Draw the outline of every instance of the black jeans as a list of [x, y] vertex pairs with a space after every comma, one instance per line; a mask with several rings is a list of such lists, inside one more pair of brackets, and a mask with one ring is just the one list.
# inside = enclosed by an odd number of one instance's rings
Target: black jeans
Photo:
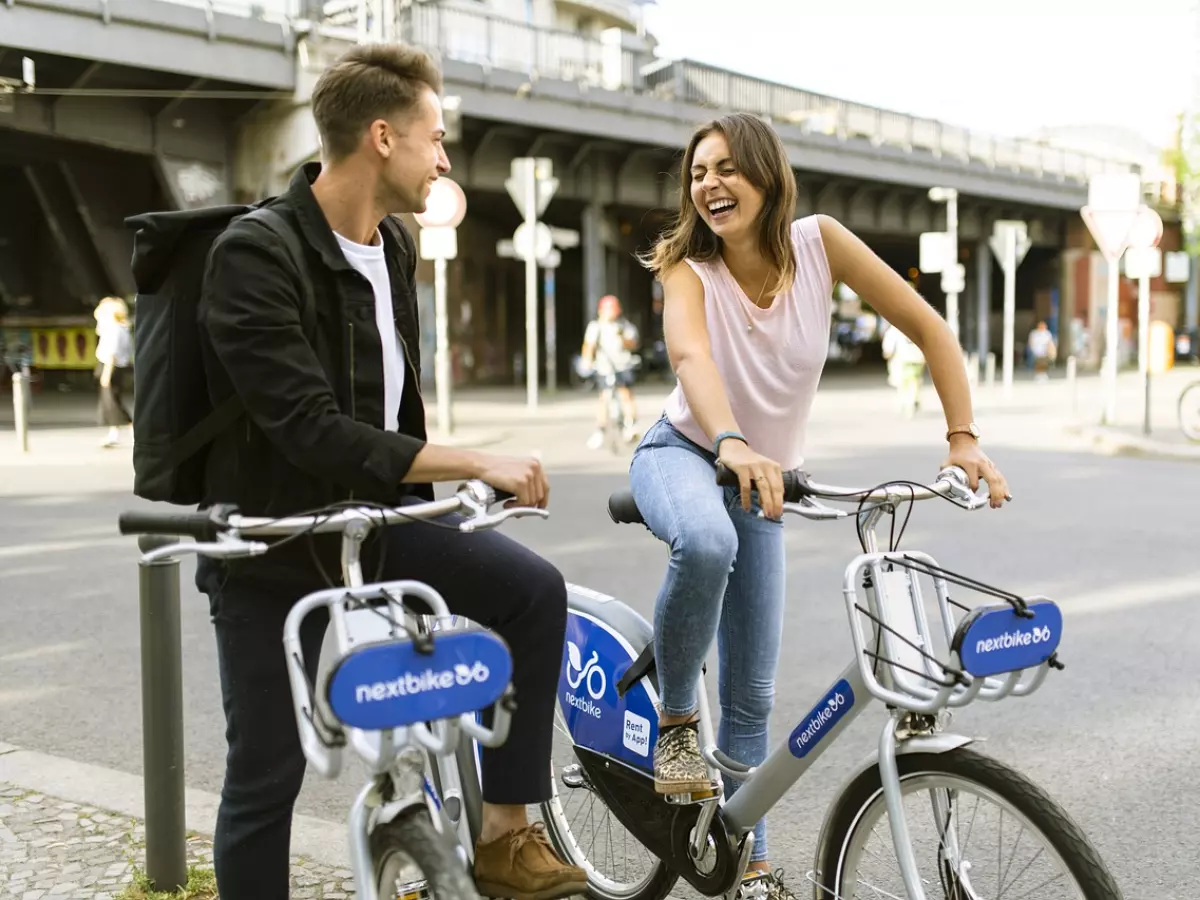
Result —
[[[220, 562], [202, 559], [197, 569], [197, 587], [209, 596], [216, 634], [228, 747], [226, 770], [214, 840], [214, 868], [221, 900], [284, 900], [288, 897], [291, 817], [306, 767], [297, 732], [282, 642], [283, 623], [291, 605], [307, 592], [325, 587], [314, 569], [307, 587], [295, 571], [271, 587], [243, 578]], [[381, 543], [384, 547], [384, 580], [415, 579], [428, 583], [443, 595], [451, 611], [491, 628], [505, 639], [512, 653], [517, 707], [506, 744], [481, 753], [484, 800], [498, 804], [533, 804], [550, 798], [550, 768], [554, 707], [566, 622], [566, 590], [561, 572], [536, 554], [498, 532], [462, 533], [420, 522], [384, 529], [363, 551], [364, 577], [373, 581]], [[329, 615], [318, 610], [302, 626], [303, 651], [313, 679]]]

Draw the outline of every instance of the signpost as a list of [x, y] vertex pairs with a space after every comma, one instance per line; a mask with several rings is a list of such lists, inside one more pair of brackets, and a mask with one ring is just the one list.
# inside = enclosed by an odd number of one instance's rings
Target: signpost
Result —
[[935, 187], [929, 190], [928, 195], [932, 202], [946, 202], [947, 218], [945, 243], [948, 255], [942, 267], [933, 271], [940, 271], [942, 275], [941, 288], [946, 297], [946, 319], [956, 340], [960, 341], [960, 326], [958, 297], [965, 289], [965, 269], [958, 261], [958, 224], [957, 207], [958, 193], [955, 188]]
[[1143, 432], [1148, 435], [1151, 431], [1150, 412], [1150, 381], [1149, 352], [1150, 310], [1149, 280], [1162, 274], [1162, 252], [1157, 248], [1163, 234], [1163, 224], [1160, 216], [1146, 205], [1141, 205], [1133, 226], [1128, 236], [1124, 258], [1126, 275], [1138, 280], [1138, 308], [1139, 374], [1142, 380], [1143, 396]]
[[457, 256], [456, 230], [466, 214], [466, 199], [462, 188], [450, 179], [442, 177], [433, 182], [424, 212], [415, 215], [420, 227], [420, 258], [434, 261], [435, 322], [436, 338], [435, 364], [436, 395], [438, 426], [445, 436], [453, 432], [451, 402], [451, 375], [449, 349], [446, 287], [446, 261]]
[[1119, 281], [1118, 262], [1126, 247], [1141, 206], [1141, 183], [1139, 175], [1132, 173], [1094, 175], [1089, 182], [1088, 204], [1081, 209], [1081, 214], [1108, 265], [1108, 280], [1105, 352], [1103, 372], [1107, 396], [1103, 419], [1105, 424], [1114, 424], [1116, 417], [1117, 361], [1119, 338]]
[[513, 242], [515, 254], [526, 262], [526, 350], [527, 404], [530, 409], [536, 409], [538, 400], [538, 373], [537, 268], [539, 258], [549, 252], [551, 240], [549, 229], [538, 220], [556, 191], [559, 183], [552, 175], [552, 160], [545, 158], [522, 157], [512, 160], [510, 178], [505, 181], [506, 189], [525, 220], [514, 235]]
[[[568, 249], [578, 245], [580, 236], [578, 231], [549, 227], [539, 223], [534, 235], [540, 234], [543, 228], [549, 237], [549, 243], [544, 243], [535, 237], [535, 250], [542, 249], [547, 250], [536, 258], [537, 264], [543, 268], [544, 326], [546, 345], [546, 361], [547, 391], [556, 392], [557, 383], [556, 360], [556, 271], [562, 262], [559, 248]], [[528, 246], [528, 232], [524, 232], [520, 245], [517, 238], [497, 242], [497, 255], [503, 258], [526, 259], [523, 252]]]
[[1004, 273], [1002, 379], [1005, 395], [1011, 396], [1013, 379], [1015, 311], [1015, 285], [1016, 271], [1030, 247], [1026, 222], [1017, 220], [996, 220], [993, 226], [993, 233], [988, 245], [999, 262]]

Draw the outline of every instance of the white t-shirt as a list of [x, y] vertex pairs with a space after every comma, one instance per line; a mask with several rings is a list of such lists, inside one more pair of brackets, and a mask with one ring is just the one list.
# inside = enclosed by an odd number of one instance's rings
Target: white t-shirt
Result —
[[585, 332], [585, 342], [595, 346], [594, 364], [596, 371], [603, 375], [609, 375], [628, 370], [632, 364], [632, 353], [625, 345], [626, 340], [636, 340], [638, 336], [637, 328], [625, 318], [610, 321], [592, 320], [588, 325]]
[[364, 245], [353, 242], [335, 232], [335, 236], [348, 262], [372, 284], [375, 301], [375, 317], [382, 344], [384, 381], [384, 429], [395, 432], [399, 430], [399, 411], [405, 376], [405, 365], [394, 320], [391, 289], [382, 240], [377, 230], [373, 245]]
[[111, 361], [116, 368], [124, 368], [130, 366], [132, 353], [132, 341], [129, 326], [110, 320], [108, 323], [98, 328], [98, 339], [96, 351], [97, 360], [102, 364], [106, 364]]

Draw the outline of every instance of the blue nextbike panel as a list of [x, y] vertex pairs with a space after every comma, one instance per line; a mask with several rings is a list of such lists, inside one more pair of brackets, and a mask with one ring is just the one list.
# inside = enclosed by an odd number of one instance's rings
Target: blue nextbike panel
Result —
[[504, 693], [512, 674], [512, 659], [502, 638], [483, 630], [435, 633], [432, 654], [420, 654], [411, 641], [392, 641], [369, 645], [351, 653], [339, 663], [329, 682], [328, 697], [331, 711], [345, 725], [366, 730], [382, 730], [450, 717], [490, 707]]
[[1063, 633], [1063, 616], [1058, 606], [1050, 600], [1029, 602], [1028, 608], [1033, 618], [1020, 617], [1009, 604], [977, 608], [961, 623], [955, 643], [965, 671], [974, 677], [985, 677], [1040, 666], [1058, 647]]
[[794, 757], [803, 758], [823, 739], [850, 710], [855, 702], [855, 696], [849, 682], [844, 678], [835, 683], [823, 698], [795, 728], [789, 737], [788, 747]]
[[559, 705], [574, 743], [596, 752], [615, 758], [649, 773], [653, 772], [653, 750], [657, 737], [658, 715], [643, 678], [631, 686], [624, 696], [619, 695], [616, 685], [637, 656], [608, 626], [574, 610], [569, 610], [559, 682]]

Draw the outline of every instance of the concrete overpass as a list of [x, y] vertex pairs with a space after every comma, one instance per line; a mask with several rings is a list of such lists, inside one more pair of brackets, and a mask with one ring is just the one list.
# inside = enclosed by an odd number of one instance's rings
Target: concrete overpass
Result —
[[[128, 293], [130, 237], [119, 225], [125, 215], [155, 207], [185, 207], [254, 199], [281, 191], [294, 168], [318, 152], [307, 99], [321, 68], [370, 30], [425, 46], [442, 59], [447, 95], [458, 98], [451, 173], [467, 190], [471, 209], [459, 239], [465, 255], [452, 269], [451, 288], [463, 297], [465, 331], [480, 335], [462, 370], [476, 380], [509, 379], [523, 324], [519, 267], [494, 255], [495, 240], [509, 236], [519, 221], [502, 185], [514, 155], [553, 157], [561, 186], [545, 217], [550, 223], [582, 231], [581, 249], [567, 254], [558, 276], [561, 362], [598, 296], [614, 290], [646, 312], [654, 286], [633, 259], [677, 202], [674, 167], [693, 126], [726, 108], [749, 110], [770, 119], [783, 137], [801, 185], [798, 213], [825, 212], [844, 220], [902, 273], [916, 262], [916, 235], [940, 226], [942, 211], [925, 196], [934, 183], [958, 188], [965, 263], [978, 254], [995, 218], [1027, 219], [1035, 245], [1022, 277], [1043, 281], [1057, 277], [1040, 267], [1068, 245], [1090, 174], [1121, 166], [1036, 143], [991, 138], [929, 120], [855, 104], [689, 62], [655, 59], [632, 35], [613, 32], [600, 41], [437, 3], [401, 4], [393, 19], [379, 19], [384, 3], [368, 0], [373, 22], [298, 19], [294, 9], [241, 5], [218, 9], [211, 0], [6, 0], [0, 6], [0, 77], [18, 74], [22, 55], [36, 60], [36, 91], [0, 97], [0, 190], [21, 220], [41, 223], [23, 235], [0, 235], [0, 306], [79, 313], [108, 292]], [[935, 283], [918, 285], [935, 304], [941, 299]], [[478, 362], [486, 354], [499, 354], [493, 365]]]

